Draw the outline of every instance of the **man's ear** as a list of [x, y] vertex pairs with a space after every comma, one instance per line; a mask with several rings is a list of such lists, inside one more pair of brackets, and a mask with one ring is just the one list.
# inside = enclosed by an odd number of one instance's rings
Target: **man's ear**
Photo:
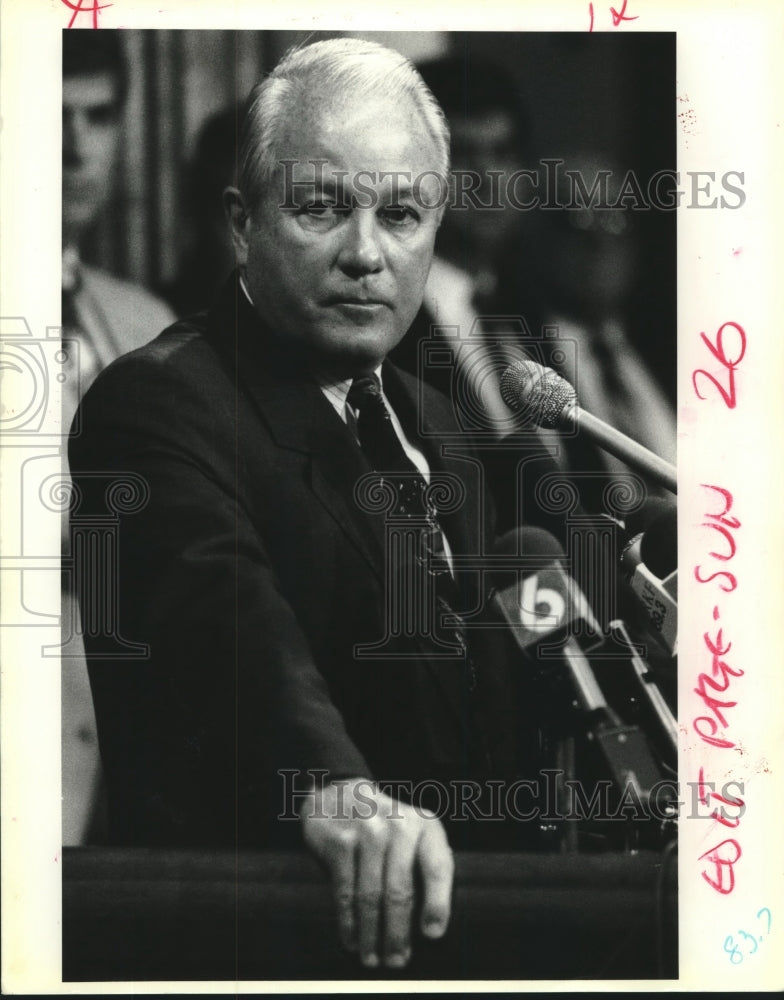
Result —
[[224, 209], [231, 233], [231, 237], [236, 256], [237, 263], [241, 268], [247, 264], [248, 252], [248, 242], [250, 223], [250, 216], [241, 193], [236, 187], [227, 187], [223, 193], [223, 199]]

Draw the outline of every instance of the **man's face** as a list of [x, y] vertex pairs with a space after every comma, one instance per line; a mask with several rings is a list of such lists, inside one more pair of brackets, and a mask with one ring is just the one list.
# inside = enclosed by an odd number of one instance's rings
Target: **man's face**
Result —
[[[444, 239], [453, 242], [453, 252], [462, 256], [473, 250], [481, 255], [491, 255], [520, 224], [520, 213], [513, 210], [507, 196], [507, 182], [509, 177], [524, 166], [520, 152], [518, 131], [512, 114], [502, 109], [469, 116], [456, 115], [450, 119], [453, 171], [479, 176], [480, 183], [471, 197], [466, 194], [459, 201], [466, 206], [464, 210], [453, 210], [446, 213]], [[501, 173], [500, 180], [493, 181], [492, 172]], [[493, 205], [494, 209], [477, 207], [473, 199], [483, 206]], [[462, 181], [464, 191], [468, 190], [468, 177]], [[485, 267], [491, 262], [484, 259]]]
[[[294, 161], [285, 190], [282, 171], [235, 241], [240, 265], [246, 264], [247, 280], [256, 309], [273, 330], [303, 351], [308, 363], [318, 371], [343, 378], [374, 370], [405, 334], [421, 303], [441, 211], [436, 206], [442, 189], [436, 176], [420, 177], [437, 166], [437, 154], [415, 108], [408, 102], [390, 102], [378, 96], [355, 101], [324, 96], [311, 99], [307, 107], [291, 116], [276, 150], [278, 158]], [[314, 168], [313, 161], [325, 161], [323, 168]]]
[[116, 99], [116, 86], [111, 74], [64, 77], [62, 116], [63, 138], [62, 170], [63, 174], [63, 234], [66, 242], [76, 242], [81, 232], [94, 218], [106, 201], [111, 181], [119, 133], [119, 115]]

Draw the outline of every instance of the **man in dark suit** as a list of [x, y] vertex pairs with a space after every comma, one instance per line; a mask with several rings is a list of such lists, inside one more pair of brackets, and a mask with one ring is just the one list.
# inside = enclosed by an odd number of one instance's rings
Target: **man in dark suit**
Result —
[[[135, 510], [117, 516], [118, 622], [124, 641], [147, 644], [146, 658], [109, 657], [99, 625], [104, 583], [95, 568], [81, 573], [85, 628], [113, 837], [124, 844], [268, 844], [303, 838], [332, 872], [341, 935], [367, 966], [402, 967], [409, 959], [416, 871], [423, 879], [422, 934], [441, 937], [448, 919], [453, 860], [443, 825], [411, 787], [515, 774], [520, 759], [514, 741], [514, 691], [505, 665], [505, 636], [466, 628], [462, 615], [482, 609], [480, 574], [460, 571], [460, 557], [486, 554], [493, 534], [480, 468], [468, 448], [440, 446], [457, 431], [448, 401], [385, 361], [419, 309], [443, 205], [438, 193], [448, 170], [448, 130], [439, 109], [406, 59], [373, 43], [343, 39], [309, 45], [287, 57], [253, 93], [242, 142], [239, 186], [225, 195], [239, 267], [211, 313], [172, 326], [152, 343], [118, 361], [98, 378], [83, 403], [69, 455], [82, 498], [76, 519], [100, 516], [108, 479], [128, 477], [142, 491]], [[282, 794], [295, 777], [298, 818]], [[383, 783], [403, 780], [410, 792], [386, 795]], [[424, 596], [410, 612], [400, 609], [419, 586]]]

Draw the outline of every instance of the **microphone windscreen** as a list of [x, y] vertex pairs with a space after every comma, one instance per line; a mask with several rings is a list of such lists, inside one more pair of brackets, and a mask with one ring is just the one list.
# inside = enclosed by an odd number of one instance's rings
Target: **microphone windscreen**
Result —
[[554, 429], [558, 427], [564, 411], [576, 403], [576, 395], [572, 386], [554, 371], [528, 359], [522, 359], [507, 367], [501, 375], [500, 388], [502, 398], [509, 408], [519, 412], [534, 424], [544, 428]]
[[676, 508], [673, 501], [660, 497], [648, 496], [639, 509], [624, 515], [624, 533], [627, 538], [631, 539], [643, 533], [659, 518]]
[[[546, 565], [560, 564], [565, 557], [564, 551], [558, 540], [546, 530], [535, 526], [522, 526], [508, 531], [495, 541], [494, 555], [504, 557], [531, 560], [525, 564], [530, 567], [529, 573]], [[507, 569], [497, 567], [489, 571], [486, 582], [495, 589], [506, 588], [513, 584], [522, 568], [521, 563], [513, 564]]]
[[664, 579], [677, 568], [678, 555], [677, 548], [677, 508], [672, 506], [652, 522], [642, 536], [640, 551], [640, 557], [649, 570], [660, 579]]
[[548, 558], [555, 560], [563, 559], [564, 551], [558, 540], [549, 532], [537, 526], [523, 526], [507, 532], [497, 540], [494, 549], [495, 555], [508, 556], [515, 555]]

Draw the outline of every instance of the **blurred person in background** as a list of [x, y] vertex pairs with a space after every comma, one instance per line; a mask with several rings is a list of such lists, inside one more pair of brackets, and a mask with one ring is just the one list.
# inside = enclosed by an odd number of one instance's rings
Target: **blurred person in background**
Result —
[[[524, 312], [534, 331], [555, 327], [558, 338], [575, 343], [575, 351], [566, 351], [558, 372], [575, 387], [580, 405], [673, 464], [676, 459], [676, 418], [673, 398], [651, 369], [634, 328], [635, 298], [638, 294], [642, 256], [641, 215], [633, 210], [631, 197], [622, 198], [628, 173], [606, 153], [582, 151], [565, 157], [559, 168], [555, 199], [560, 207], [536, 212], [535, 239], [506, 261], [506, 272], [501, 278], [502, 308]], [[620, 474], [627, 467], [610, 454], [578, 438], [560, 440], [559, 461], [570, 472]], [[579, 177], [588, 193], [598, 183], [596, 198], [584, 197], [571, 177]], [[596, 501], [588, 489], [583, 502]], [[527, 276], [521, 291], [520, 274]], [[660, 344], [668, 343], [663, 330]]]
[[175, 280], [163, 293], [179, 317], [208, 308], [234, 267], [234, 253], [223, 210], [222, 195], [227, 187], [236, 185], [237, 137], [242, 114], [241, 106], [235, 105], [218, 111], [208, 118], [199, 132], [190, 165], [185, 203], [187, 232]]
[[[514, 429], [516, 420], [501, 398], [498, 377], [510, 358], [504, 353], [515, 327], [501, 320], [503, 292], [501, 285], [510, 261], [516, 260], [531, 223], [530, 214], [515, 211], [509, 201], [506, 179], [528, 166], [528, 122], [513, 79], [504, 69], [480, 56], [451, 54], [422, 63], [418, 68], [449, 121], [452, 140], [452, 187], [438, 236], [422, 306], [408, 334], [392, 355], [396, 363], [430, 383], [457, 402], [455, 383], [459, 380], [484, 415], [475, 440], [498, 510], [499, 528], [510, 528], [517, 524], [521, 508], [531, 501], [527, 484], [522, 482], [522, 495], [517, 497], [516, 472], [517, 451], [481, 447], [490, 438], [500, 439]], [[428, 341], [451, 351], [452, 365], [429, 366], [421, 351]], [[538, 475], [538, 469], [530, 467], [531, 481]]]
[[[148, 342], [175, 318], [163, 302], [140, 287], [81, 260], [81, 252], [91, 228], [106, 209], [112, 188], [129, 77], [119, 32], [66, 30], [63, 36], [62, 137], [62, 339], [67, 355], [62, 400], [62, 427], [69, 428], [80, 399], [99, 371], [119, 356]], [[86, 669], [76, 623], [78, 612], [68, 578], [64, 578], [62, 594], [62, 622], [68, 646], [63, 659], [62, 686], [63, 746], [63, 842], [77, 845], [89, 837], [99, 781], [97, 738]], [[67, 546], [67, 520], [63, 523]]]
[[128, 74], [119, 33], [108, 31], [65, 31], [63, 35], [62, 168], [62, 321], [64, 338], [78, 342], [78, 378], [69, 378], [65, 384], [63, 426], [69, 426], [79, 398], [98, 372], [118, 356], [144, 344], [175, 318], [163, 301], [138, 286], [83, 261], [81, 255], [86, 237], [107, 206], [117, 163], [123, 109], [128, 83]]
[[[634, 342], [631, 323], [641, 256], [640, 231], [629, 208], [541, 208], [534, 202], [555, 199], [563, 207], [573, 202], [565, 171], [578, 171], [589, 191], [600, 168], [610, 174], [605, 201], [611, 205], [617, 200], [625, 174], [605, 155], [577, 154], [560, 166], [558, 190], [545, 195], [543, 157], [534, 161], [527, 115], [514, 79], [497, 65], [472, 54], [439, 58], [418, 67], [449, 120], [453, 141], [453, 188], [438, 238], [420, 315], [393, 356], [402, 367], [416, 373], [422, 341], [433, 338], [432, 325], [460, 330], [448, 341], [458, 368], [479, 373], [495, 369], [496, 379], [476, 374], [474, 392], [483, 401], [499, 440], [514, 428], [497, 387], [497, 376], [528, 336], [539, 339], [545, 327], [558, 329], [557, 337], [574, 345], [554, 367], [576, 388], [581, 406], [674, 463], [676, 432], [674, 404]], [[606, 477], [628, 471], [619, 460], [584, 440], [541, 430], [540, 435], [566, 473], [580, 474], [581, 501], [589, 510], [599, 507]], [[514, 453], [492, 448], [483, 455], [504, 526], [515, 523], [519, 503], [510, 488], [516, 478]], [[453, 376], [445, 366], [429, 370], [424, 366], [419, 374], [449, 395]], [[507, 179], [518, 173], [520, 177], [510, 189]]]
[[[504, 179], [527, 166], [526, 147], [527, 125], [512, 79], [501, 68], [480, 58], [449, 55], [422, 64], [417, 68], [445, 112], [451, 130], [453, 187], [437, 239], [435, 252], [421, 310], [408, 334], [393, 356], [399, 365], [416, 373], [420, 341], [430, 337], [431, 324], [460, 329], [451, 346], [458, 356], [458, 364], [476, 363], [477, 344], [465, 345], [472, 330], [478, 334], [478, 316], [496, 312], [503, 261], [518, 244], [527, 221], [521, 213], [511, 210]], [[483, 399], [500, 434], [511, 428], [508, 410], [492, 387], [484, 386]], [[441, 368], [419, 373], [449, 395], [449, 374]], [[493, 174], [500, 175], [502, 183], [493, 180]]]

